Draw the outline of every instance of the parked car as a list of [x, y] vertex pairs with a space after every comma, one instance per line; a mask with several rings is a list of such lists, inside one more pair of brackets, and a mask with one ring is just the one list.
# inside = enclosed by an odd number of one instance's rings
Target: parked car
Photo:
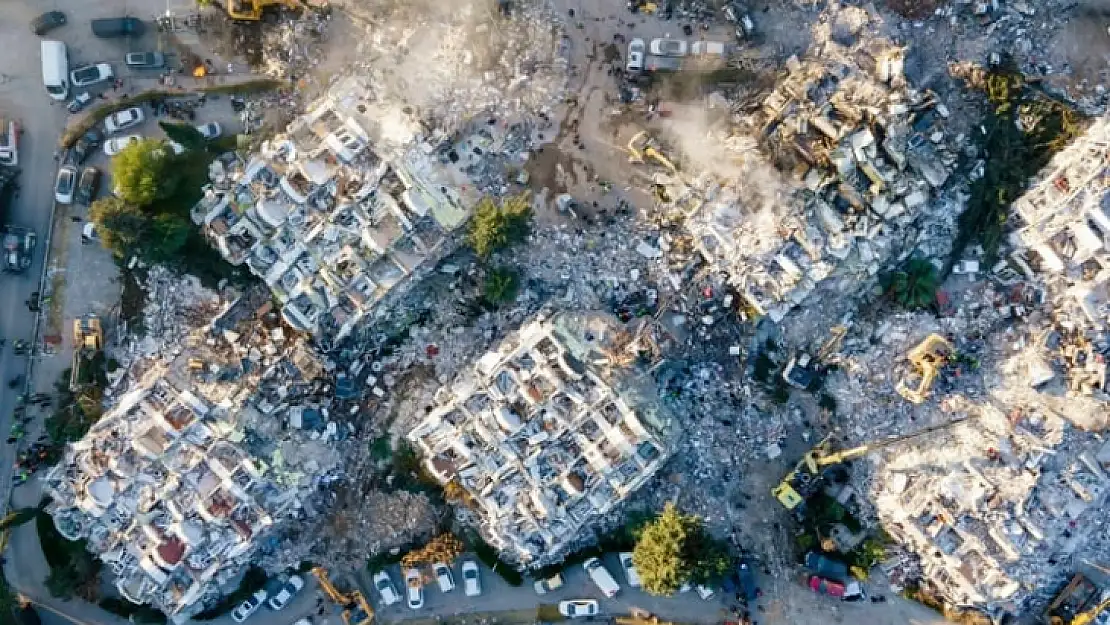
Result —
[[91, 129], [76, 141], [70, 153], [71, 162], [76, 165], [80, 165], [88, 156], [92, 150], [100, 146], [102, 137], [97, 130]]
[[82, 92], [74, 97], [72, 101], [67, 104], [67, 109], [71, 114], [76, 113], [84, 109], [92, 99], [91, 95], [87, 92]]
[[464, 581], [464, 594], [468, 597], [475, 597], [481, 595], [481, 590], [480, 573], [478, 565], [472, 560], [463, 561], [461, 568]]
[[662, 56], [681, 57], [687, 55], [687, 41], [679, 39], [658, 38], [652, 40], [650, 44], [650, 52], [655, 55]]
[[93, 19], [90, 23], [92, 31], [95, 36], [103, 38], [128, 37], [137, 37], [142, 35], [145, 30], [143, 22], [137, 18], [131, 17], [122, 17], [118, 18], [109, 18]]
[[440, 589], [444, 593], [451, 592], [456, 587], [450, 567], [444, 563], [435, 563], [432, 567], [435, 576]]
[[293, 598], [305, 585], [304, 579], [298, 575], [292, 575], [281, 587], [267, 602], [268, 607], [273, 610], [278, 611], [287, 606]]
[[697, 593], [702, 600], [708, 600], [714, 596], [715, 592], [713, 589], [703, 585], [697, 585], [695, 589]]
[[56, 178], [55, 189], [55, 201], [61, 204], [70, 204], [73, 202], [75, 189], [77, 180], [77, 171], [72, 165], [65, 165], [58, 170]]
[[621, 552], [618, 556], [627, 580], [630, 587], [637, 588], [641, 586], [641, 581], [635, 568], [631, 552]]
[[36, 35], [41, 36], [58, 27], [63, 26], [66, 22], [66, 17], [64, 13], [60, 11], [48, 11], [34, 18], [31, 22], [31, 30]]
[[375, 574], [372, 579], [374, 586], [379, 594], [382, 604], [386, 606], [392, 605], [400, 601], [400, 597], [389, 575], [386, 571], [382, 570]]
[[539, 580], [534, 583], [534, 589], [537, 594], [542, 595], [551, 592], [560, 588], [565, 584], [565, 580], [561, 574], [558, 573], [546, 579]]
[[18, 122], [0, 117], [0, 165], [11, 167], [16, 167], [19, 163], [19, 144], [22, 131]]
[[266, 599], [267, 593], [263, 590], [258, 590], [250, 597], [245, 600], [231, 611], [231, 619], [237, 623], [242, 623], [259, 609]]
[[100, 173], [98, 169], [90, 166], [83, 169], [79, 178], [75, 199], [78, 203], [85, 206], [89, 206], [96, 197]]
[[644, 57], [646, 50], [645, 41], [639, 38], [634, 38], [629, 43], [626, 64], [626, 70], [630, 72], [642, 71], [644, 67]]
[[105, 120], [105, 130], [108, 134], [112, 134], [133, 127], [142, 123], [145, 118], [143, 111], [137, 107], [133, 107], [110, 114]]
[[407, 604], [410, 609], [417, 610], [422, 608], [424, 604], [424, 599], [422, 577], [418, 569], [414, 568], [407, 569], [405, 577], [406, 587]]
[[817, 593], [838, 598], [843, 597], [845, 593], [845, 586], [838, 582], [814, 575], [809, 578], [808, 583], [809, 588]]
[[219, 137], [222, 132], [221, 126], [216, 122], [210, 122], [208, 123], [196, 126], [197, 131], [207, 140], [211, 140]]
[[85, 87], [109, 80], [114, 78], [113, 70], [110, 64], [103, 63], [92, 65], [86, 65], [73, 70], [70, 72], [71, 84], [75, 87]]
[[826, 578], [839, 581], [848, 578], [848, 568], [845, 563], [835, 560], [817, 552], [810, 551], [805, 556], [805, 568], [815, 575]]
[[609, 598], [613, 598], [618, 594], [620, 587], [609, 572], [598, 558], [594, 557], [584, 561], [583, 567], [596, 586]]
[[311, 617], [304, 617], [295, 622], [293, 625], [313, 625]]
[[559, 603], [559, 613], [563, 616], [570, 618], [577, 618], [593, 616], [597, 615], [599, 611], [599, 605], [597, 600], [591, 599], [577, 599], [563, 601]]
[[125, 63], [128, 67], [136, 69], [156, 69], [164, 67], [165, 63], [165, 56], [160, 52], [132, 52], [125, 55]]
[[757, 596], [758, 586], [755, 579], [754, 567], [746, 560], [741, 560], [737, 570], [737, 576], [740, 591], [748, 601], [754, 601]]
[[125, 136], [111, 138], [105, 141], [103, 148], [104, 153], [110, 157], [115, 156], [127, 146], [138, 142], [142, 140], [141, 135], [127, 135]]
[[727, 49], [724, 43], [709, 41], [698, 41], [693, 43], [690, 49], [691, 54], [696, 55], [704, 55], [725, 56]]

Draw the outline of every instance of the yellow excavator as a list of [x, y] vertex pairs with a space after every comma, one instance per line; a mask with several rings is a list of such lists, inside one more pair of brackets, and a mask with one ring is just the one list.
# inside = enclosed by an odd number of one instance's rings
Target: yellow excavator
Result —
[[1101, 613], [1110, 608], [1110, 597], [1090, 609], [1075, 615], [1070, 622], [1065, 622], [1061, 617], [1057, 616], [1052, 617], [1051, 621], [1051, 625], [1089, 625], [1095, 621]]
[[900, 380], [896, 387], [896, 391], [904, 398], [915, 404], [919, 404], [925, 401], [940, 370], [955, 353], [955, 349], [949, 341], [937, 334], [931, 334], [907, 354], [907, 358], [913, 366], [918, 380], [916, 388], [906, 379]]
[[629, 153], [629, 163], [636, 164], [644, 164], [645, 158], [649, 158], [659, 163], [668, 169], [672, 174], [676, 174], [678, 170], [676, 166], [660, 152], [656, 148], [653, 140], [647, 137], [646, 131], [641, 131], [632, 137], [627, 146], [627, 150]]
[[227, 0], [226, 9], [229, 19], [243, 21], [260, 21], [265, 11], [272, 8], [285, 9], [295, 11], [300, 11], [305, 7], [297, 0]]
[[823, 485], [825, 469], [863, 456], [870, 452], [946, 429], [967, 420], [967, 416], [944, 423], [929, 427], [913, 433], [838, 451], [831, 450], [831, 434], [823, 439], [806, 453], [796, 465], [771, 492], [787, 510], [799, 511], [806, 500], [817, 493]]
[[342, 615], [345, 625], [370, 625], [374, 618], [374, 612], [369, 603], [360, 591], [356, 590], [349, 593], [344, 593], [340, 591], [331, 583], [326, 570], [321, 567], [316, 567], [311, 570], [326, 595], [335, 603], [344, 608]]

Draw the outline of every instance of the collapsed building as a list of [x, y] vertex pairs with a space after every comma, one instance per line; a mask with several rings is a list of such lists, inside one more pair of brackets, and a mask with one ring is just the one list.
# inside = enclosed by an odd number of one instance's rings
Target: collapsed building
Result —
[[[1110, 541], [1104, 528], [1110, 484], [1110, 445], [1102, 434], [1110, 424], [1110, 395], [1106, 390], [1110, 352], [1110, 272], [1110, 193], [1108, 159], [1110, 120], [1097, 119], [1086, 134], [1056, 156], [1027, 193], [1014, 204], [1013, 253], [993, 266], [988, 280], [960, 298], [941, 319], [887, 320], [864, 347], [829, 382], [831, 391], [847, 405], [860, 432], [891, 430], [892, 404], [880, 405], [882, 374], [867, 371], [867, 362], [889, 363], [892, 359], [888, 346], [910, 346], [930, 323], [953, 339], [957, 364], [945, 363], [928, 402], [905, 413], [910, 421], [934, 423], [965, 415], [973, 419], [940, 441], [902, 448], [878, 461], [868, 487], [878, 520], [910, 557], [893, 559], [887, 567], [898, 581], [923, 580], [951, 605], [976, 607], [993, 614], [1040, 614], [1054, 594], [1084, 563], [1110, 560]], [[849, 399], [864, 386], [878, 392], [867, 402]]]
[[464, 223], [476, 198], [464, 197], [467, 187], [463, 174], [430, 156], [434, 149], [413, 130], [401, 144], [375, 140], [396, 120], [375, 120], [376, 104], [368, 87], [354, 77], [338, 81], [323, 99], [287, 127], [286, 132], [268, 141], [246, 165], [231, 172], [216, 172], [213, 184], [193, 212], [193, 218], [228, 262], [245, 266], [268, 285], [281, 304], [286, 323], [325, 342], [341, 340], [394, 289], [422, 265], [453, 248], [449, 235]]
[[438, 405], [413, 428], [408, 437], [425, 457], [425, 466], [442, 484], [455, 483], [467, 493], [483, 536], [512, 561], [535, 567], [558, 561], [592, 521], [606, 514], [650, 479], [670, 456], [675, 425], [656, 400], [654, 388], [645, 387], [631, 365], [636, 356], [636, 339], [613, 318], [603, 314], [563, 312], [548, 319], [535, 319], [476, 362], [473, 372], [462, 376], [437, 396]]
[[736, 164], [729, 177], [706, 170], [664, 180], [670, 203], [680, 212], [698, 250], [714, 268], [729, 275], [731, 283], [753, 313], [778, 322], [825, 284], [840, 293], [857, 290], [876, 276], [885, 263], [903, 255], [901, 233], [927, 219], [934, 223], [927, 236], [943, 241], [953, 228], [954, 210], [947, 210], [939, 196], [958, 157], [941, 126], [948, 112], [932, 93], [908, 88], [902, 75], [903, 49], [881, 40], [846, 49], [831, 42], [801, 61], [793, 56], [787, 63], [788, 73], [763, 100], [754, 114], [732, 118], [749, 126], [719, 140], [727, 149], [722, 158]]
[[242, 297], [160, 359], [138, 361], [121, 379], [115, 402], [82, 439], [68, 446], [61, 462], [44, 475], [44, 491], [52, 498], [48, 509], [60, 534], [70, 540], [86, 539], [88, 549], [110, 566], [119, 594], [133, 603], [151, 605], [180, 621], [221, 596], [249, 564], [255, 564], [286, 520], [311, 517], [319, 487], [338, 478], [342, 468], [331, 443], [349, 433], [328, 420], [314, 399], [322, 366], [302, 342], [287, 340], [264, 292], [258, 297]]

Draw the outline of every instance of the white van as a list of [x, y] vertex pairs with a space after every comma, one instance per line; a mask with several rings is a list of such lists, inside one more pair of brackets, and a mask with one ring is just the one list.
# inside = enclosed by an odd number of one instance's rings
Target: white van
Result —
[[41, 50], [44, 85], [49, 96], [54, 100], [63, 101], [67, 99], [69, 91], [69, 67], [67, 51], [64, 42], [45, 40], [41, 42]]
[[618, 594], [620, 587], [611, 574], [604, 566], [598, 558], [594, 557], [589, 559], [584, 562], [583, 567], [591, 579], [607, 598], [613, 598]]

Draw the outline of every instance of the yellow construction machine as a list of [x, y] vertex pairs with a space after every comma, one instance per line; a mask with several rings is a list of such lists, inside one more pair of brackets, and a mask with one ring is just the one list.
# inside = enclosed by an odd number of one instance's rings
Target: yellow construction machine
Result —
[[272, 8], [299, 11], [304, 8], [298, 0], [227, 0], [226, 8], [229, 19], [243, 21], [258, 21], [262, 19], [265, 11]]
[[311, 570], [326, 595], [335, 603], [344, 608], [342, 615], [345, 625], [369, 625], [373, 622], [374, 612], [368, 601], [358, 589], [347, 593], [340, 592], [331, 582], [326, 570], [321, 567], [316, 567]]
[[73, 320], [73, 340], [74, 352], [71, 370], [70, 388], [75, 391], [84, 383], [90, 382], [90, 374], [86, 369], [103, 348], [103, 334], [99, 317], [92, 312]]
[[907, 354], [908, 359], [915, 369], [915, 376], [909, 376], [918, 378], [916, 388], [912, 387], [912, 382], [906, 378], [899, 381], [895, 390], [903, 397], [912, 403], [919, 404], [925, 401], [940, 370], [952, 357], [955, 353], [955, 349], [949, 341], [937, 334], [931, 334]]
[[[1099, 602], [1100, 595], [1104, 596], [1098, 585], [1090, 578], [1080, 572], [1075, 574], [1069, 582], [1054, 598], [1047, 607], [1044, 614], [1044, 621], [1050, 625], [1089, 625], [1094, 622], [1101, 613], [1110, 607], [1110, 596]], [[1096, 570], [1105, 568], [1095, 565]], [[1089, 566], [1094, 563], [1086, 562]]]
[[825, 469], [861, 457], [873, 451], [933, 433], [950, 427], [967, 420], [967, 416], [955, 420], [923, 429], [917, 432], [834, 452], [831, 447], [831, 434], [805, 453], [800, 461], [795, 466], [771, 492], [787, 510], [799, 511], [806, 500], [817, 493], [823, 485]]
[[654, 160], [662, 165], [669, 170], [672, 174], [676, 174], [678, 170], [676, 166], [660, 152], [656, 148], [653, 140], [648, 137], [646, 131], [641, 131], [632, 137], [627, 146], [629, 154], [629, 163], [636, 164], [644, 164], [646, 158]]
[[1099, 615], [1110, 607], [1110, 597], [1090, 609], [1075, 615], [1069, 622], [1065, 622], [1061, 617], [1057, 616], [1052, 617], [1051, 625], [1089, 625], [1095, 622]]

